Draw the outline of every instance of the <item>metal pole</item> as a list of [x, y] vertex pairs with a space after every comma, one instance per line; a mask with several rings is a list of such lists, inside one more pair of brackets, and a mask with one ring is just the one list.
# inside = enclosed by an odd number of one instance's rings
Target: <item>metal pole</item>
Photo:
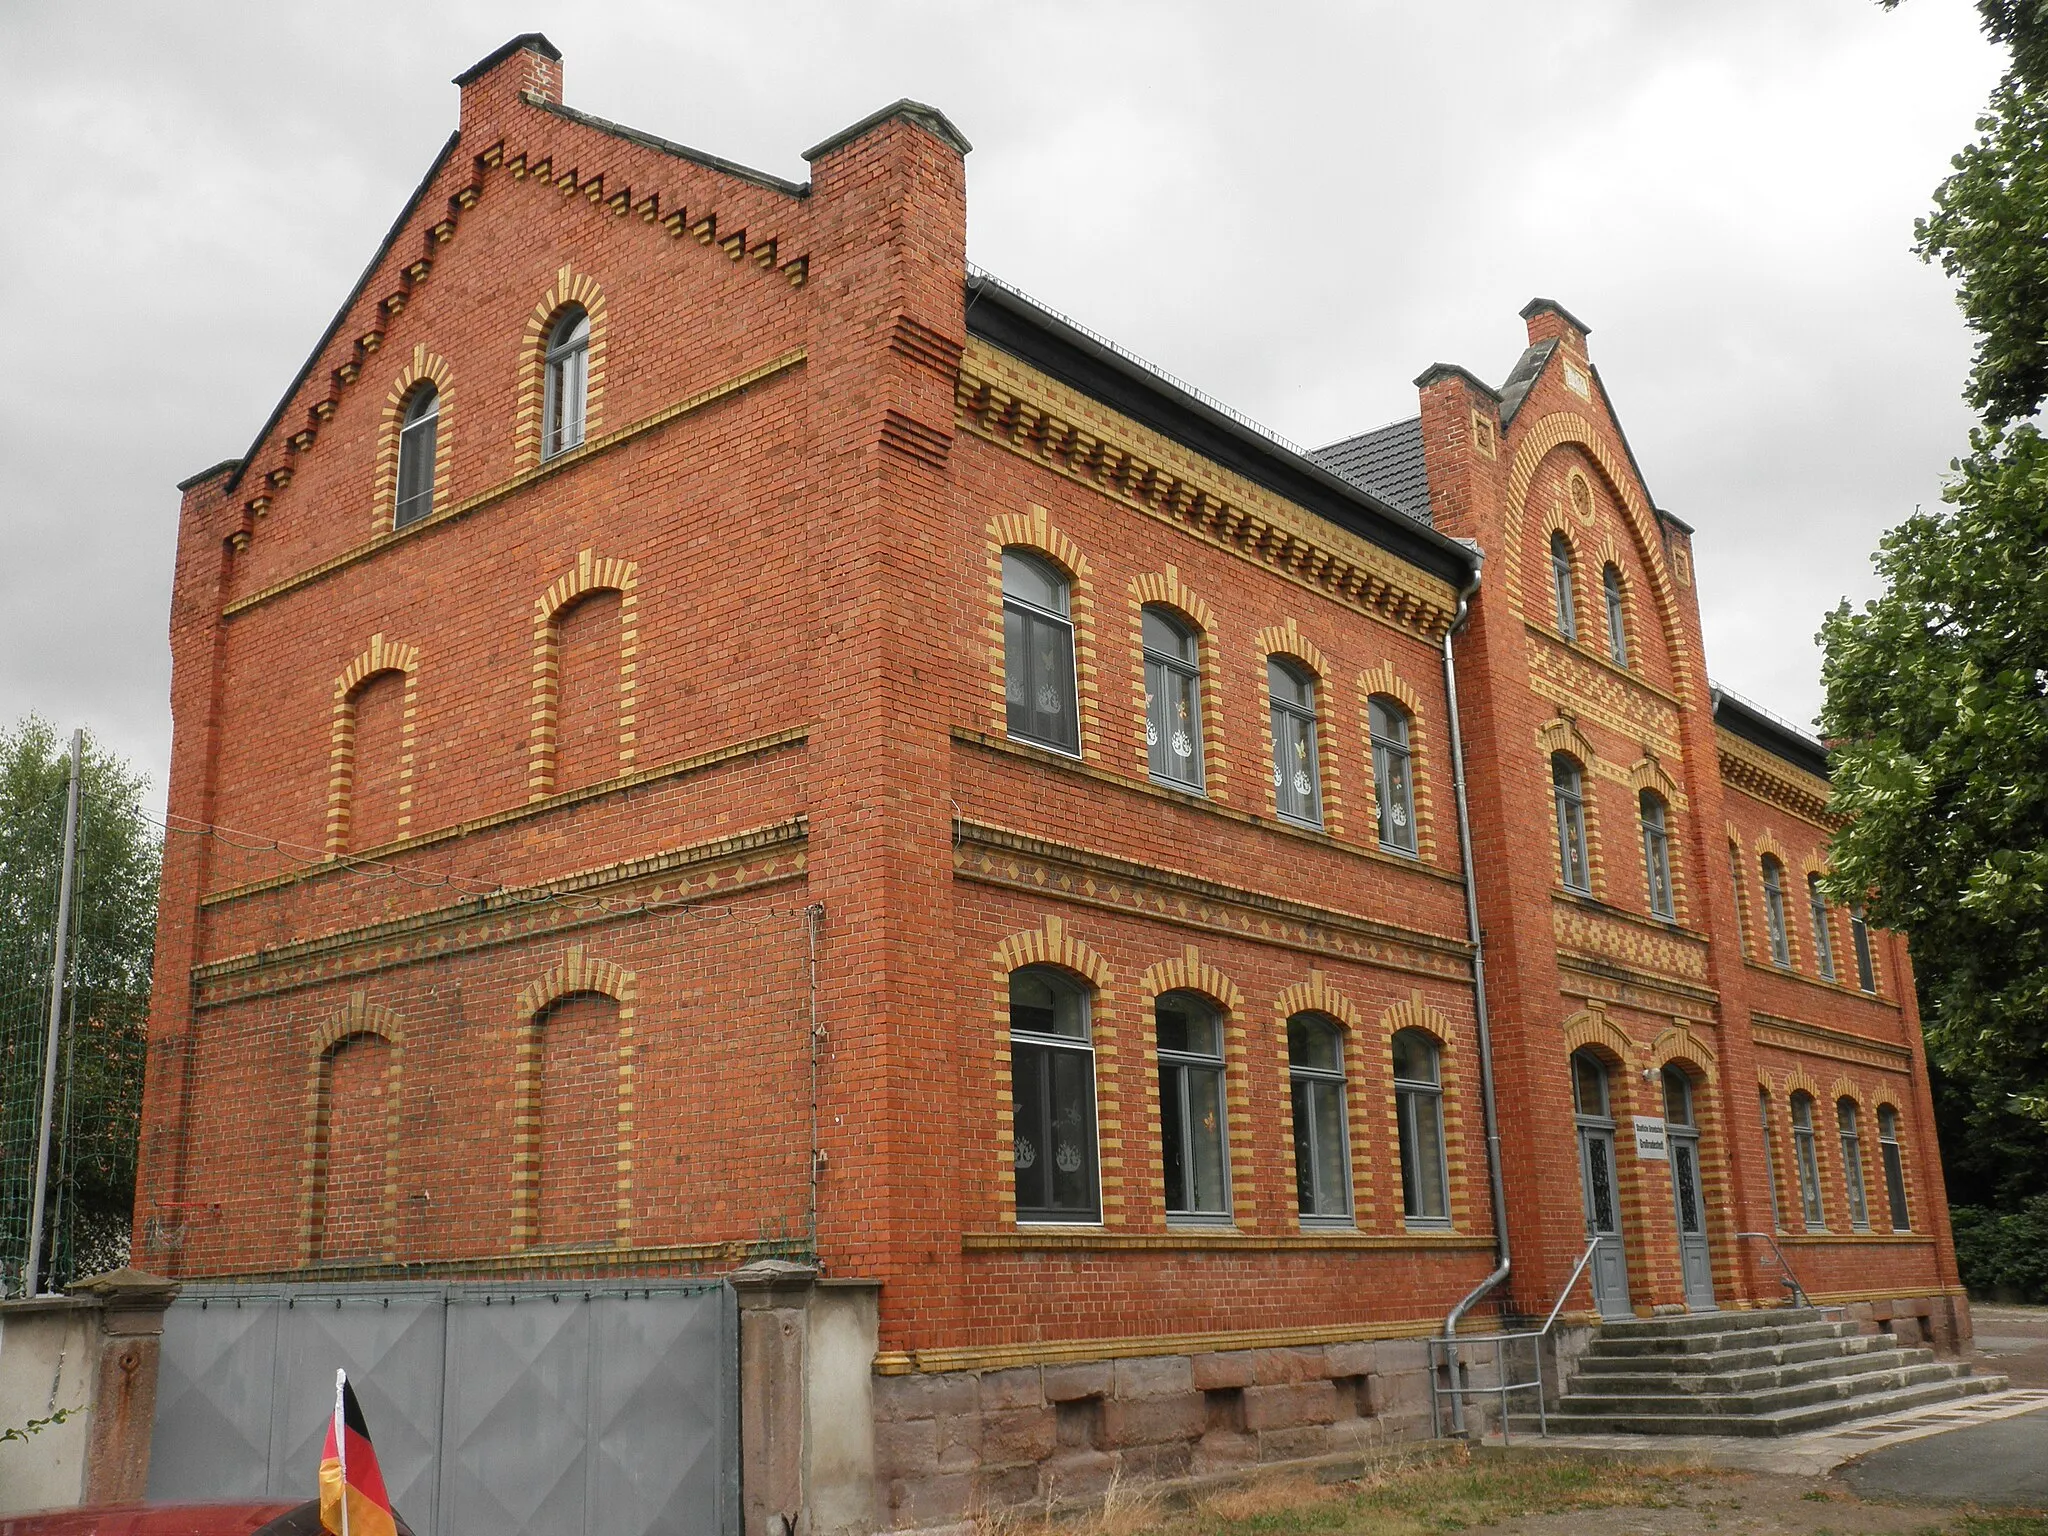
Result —
[[51, 995], [40, 1116], [38, 1147], [24, 1292], [30, 1298], [39, 1294], [45, 1206], [51, 1149], [58, 1052], [65, 994], [68, 931], [75, 870], [83, 732], [75, 729], [71, 744], [68, 798], [53, 953]]

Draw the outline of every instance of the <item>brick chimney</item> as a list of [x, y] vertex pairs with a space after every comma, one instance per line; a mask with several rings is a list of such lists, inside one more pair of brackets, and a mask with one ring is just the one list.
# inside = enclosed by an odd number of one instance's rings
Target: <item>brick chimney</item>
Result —
[[563, 101], [561, 53], [543, 34], [536, 32], [517, 35], [453, 79], [461, 91], [461, 123], [466, 132], [492, 121], [502, 121], [521, 98], [534, 98], [559, 104]]
[[1566, 349], [1582, 360], [1588, 357], [1587, 339], [1591, 329], [1554, 300], [1539, 297], [1531, 300], [1519, 313], [1527, 324], [1528, 344], [1534, 346], [1553, 339], [1561, 340]]

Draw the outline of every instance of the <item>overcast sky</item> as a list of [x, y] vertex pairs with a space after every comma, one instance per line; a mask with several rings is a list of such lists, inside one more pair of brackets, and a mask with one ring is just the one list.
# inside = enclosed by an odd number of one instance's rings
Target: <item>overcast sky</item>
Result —
[[11, 171], [0, 240], [14, 307], [0, 391], [0, 723], [33, 709], [64, 728], [83, 723], [162, 783], [169, 753], [167, 617], [180, 478], [245, 450], [457, 117], [453, 75], [520, 29], [543, 29], [563, 52], [567, 103], [798, 180], [801, 149], [899, 96], [941, 106], [970, 138], [969, 252], [974, 261], [1298, 442], [1316, 445], [1414, 412], [1413, 377], [1439, 359], [1500, 381], [1524, 345], [1520, 305], [1544, 294], [1578, 314], [1657, 502], [1693, 523], [1711, 674], [1802, 724], [1819, 706], [1817, 626], [1827, 607], [1874, 592], [1868, 557], [1881, 531], [1938, 494], [1970, 422], [1958, 396], [1970, 349], [1945, 277], [1910, 254], [1911, 229], [2001, 69], [1967, 0], [1914, 0], [1886, 14], [1871, 0], [1481, 0], [1308, 4], [660, 3], [186, 5], [0, 0], [0, 133]]

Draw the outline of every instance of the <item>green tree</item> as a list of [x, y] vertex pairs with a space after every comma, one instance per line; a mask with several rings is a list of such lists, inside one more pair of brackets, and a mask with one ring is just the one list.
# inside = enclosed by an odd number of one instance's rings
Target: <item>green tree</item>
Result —
[[[145, 779], [87, 738], [81, 777], [81, 812], [58, 1106], [63, 1122], [53, 1152], [54, 1187], [46, 1214], [46, 1249], [63, 1279], [125, 1261], [134, 1194], [135, 1158], [161, 844], [140, 806]], [[0, 736], [0, 1280], [18, 1289], [25, 1255], [49, 998], [49, 973], [68, 781], [68, 745], [47, 722], [31, 716]]]

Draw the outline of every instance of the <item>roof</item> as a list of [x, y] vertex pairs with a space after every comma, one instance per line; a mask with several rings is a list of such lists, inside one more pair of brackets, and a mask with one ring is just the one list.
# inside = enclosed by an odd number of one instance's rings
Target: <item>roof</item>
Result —
[[1503, 432], [1508, 428], [1543, 368], [1557, 349], [1559, 342], [1554, 338], [1527, 348], [1518, 360], [1501, 388], [1501, 425]]
[[1530, 300], [1519, 312], [1519, 317], [1528, 320], [1537, 314], [1547, 312], [1554, 313], [1578, 331], [1581, 335], [1590, 336], [1591, 328], [1554, 300], [1538, 296]]
[[540, 32], [530, 32], [517, 35], [453, 78], [452, 84], [465, 86], [487, 73], [506, 58], [519, 51], [528, 50], [538, 53], [552, 61], [560, 62], [564, 55]]
[[1711, 686], [1715, 723], [1738, 738], [1775, 756], [1794, 767], [1825, 780], [1829, 778], [1829, 750], [1821, 741], [1754, 703], [1715, 684]]
[[1308, 457], [1425, 526], [1432, 526], [1425, 464], [1421, 418], [1416, 416], [1313, 450]]
[[1268, 433], [985, 273], [975, 272], [966, 279], [966, 329], [975, 336], [1282, 497], [1462, 589], [1477, 570], [1477, 554]]
[[836, 132], [804, 152], [802, 157], [808, 162], [816, 159], [836, 148], [859, 137], [880, 124], [896, 117], [903, 117], [926, 130], [963, 156], [971, 152], [972, 145], [941, 110], [907, 98], [903, 98]]
[[811, 191], [811, 184], [794, 182], [685, 145], [550, 101], [535, 101], [528, 103], [552, 115], [614, 137], [795, 197], [807, 197]]

